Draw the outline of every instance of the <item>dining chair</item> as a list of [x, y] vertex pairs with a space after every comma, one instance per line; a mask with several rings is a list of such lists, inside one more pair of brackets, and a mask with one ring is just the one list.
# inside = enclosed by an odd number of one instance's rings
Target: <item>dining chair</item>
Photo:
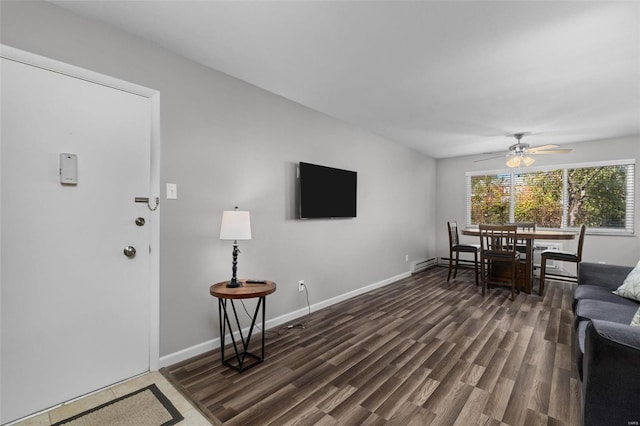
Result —
[[[517, 238], [517, 225], [483, 225], [479, 225], [481, 248], [480, 252], [481, 256], [482, 295], [484, 295], [489, 283], [497, 282], [510, 284], [511, 292], [510, 299], [515, 300], [515, 292], [519, 292], [517, 285], [517, 272], [520, 255], [516, 248]], [[504, 268], [498, 268], [500, 263], [506, 264]], [[506, 275], [503, 273], [510, 272]]]
[[[526, 265], [530, 260], [526, 257], [527, 247], [527, 238], [517, 238], [516, 250], [520, 253], [520, 258], [518, 268], [518, 275], [520, 280], [524, 283], [524, 276], [527, 269]], [[523, 232], [535, 232], [536, 228], [536, 222], [513, 222], [511, 223], [505, 223], [505, 225], [515, 225], [517, 229], [518, 233]], [[531, 261], [532, 269], [535, 269], [535, 267]]]
[[[449, 239], [449, 267], [447, 281], [449, 281], [453, 269], [453, 277], [455, 280], [459, 266], [459, 257], [460, 253], [473, 253], [474, 256], [473, 265], [476, 286], [480, 285], [478, 277], [479, 273], [479, 256], [480, 246], [473, 244], [460, 244], [459, 239], [457, 222], [453, 221], [447, 222]], [[453, 263], [454, 252], [455, 254], [455, 267]]]
[[576, 272], [577, 270], [577, 266], [581, 261], [586, 227], [583, 223], [580, 227], [577, 249], [577, 252], [550, 250], [541, 251], [541, 266], [539, 290], [541, 297], [544, 293], [545, 279], [549, 278], [560, 281], [571, 282], [577, 283], [578, 278], [577, 274], [563, 274], [552, 272], [547, 272], [546, 266], [548, 260], [553, 260], [565, 262], [571, 262], [576, 264]]
[[[505, 223], [505, 225], [515, 225], [519, 232], [528, 232], [536, 230], [536, 222], [513, 222], [511, 223]], [[522, 254], [526, 252], [526, 244], [527, 242], [525, 238], [518, 238], [517, 243], [517, 251]]]

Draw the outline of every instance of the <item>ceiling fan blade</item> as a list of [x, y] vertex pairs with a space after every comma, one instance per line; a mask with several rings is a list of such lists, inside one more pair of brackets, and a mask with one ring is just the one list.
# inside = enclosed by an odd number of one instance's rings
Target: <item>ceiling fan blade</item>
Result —
[[506, 156], [507, 156], [507, 154], [503, 154], [503, 155], [494, 156], [477, 160], [474, 161], [474, 163], [479, 162], [485, 161], [498, 158], [502, 158]]
[[560, 150], [556, 150], [540, 151], [531, 153], [529, 153], [534, 155], [549, 154], [566, 154], [571, 152], [573, 150], [569, 149], [561, 149]]
[[550, 144], [546, 145], [529, 148], [528, 151], [529, 152], [533, 153], [538, 151], [551, 149], [556, 148], [559, 146], [557, 145]]

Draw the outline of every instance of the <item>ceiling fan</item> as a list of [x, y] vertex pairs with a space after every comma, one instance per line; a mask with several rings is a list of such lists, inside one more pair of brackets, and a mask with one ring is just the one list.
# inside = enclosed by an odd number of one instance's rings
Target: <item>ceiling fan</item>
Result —
[[[571, 152], [571, 149], [554, 149], [559, 146], [551, 144], [535, 147], [530, 147], [530, 145], [521, 141], [523, 137], [532, 134], [529, 132], [522, 132], [509, 135], [515, 138], [517, 142], [514, 144], [508, 147], [508, 152], [500, 155], [486, 158], [474, 161], [477, 162], [503, 157], [508, 157], [506, 164], [509, 167], [519, 167], [520, 165], [529, 166], [533, 164], [536, 160], [530, 156], [532, 155], [547, 154], [563, 154]], [[496, 153], [488, 153], [492, 155]]]

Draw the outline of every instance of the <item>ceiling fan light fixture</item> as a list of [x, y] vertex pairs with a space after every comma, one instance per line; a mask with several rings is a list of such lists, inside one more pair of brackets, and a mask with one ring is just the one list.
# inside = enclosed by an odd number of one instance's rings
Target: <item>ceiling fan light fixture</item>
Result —
[[519, 167], [519, 166], [523, 165], [527, 167], [531, 165], [535, 162], [535, 159], [531, 157], [523, 155], [513, 155], [507, 160], [506, 165], [511, 168]]
[[[516, 143], [509, 146], [506, 154], [473, 161], [476, 162], [490, 160], [495, 158], [508, 157], [506, 164], [509, 168], [514, 168], [522, 166], [527, 167], [532, 165], [536, 160], [532, 157], [538, 154], [565, 154], [571, 152], [571, 149], [555, 149], [559, 145], [550, 144], [534, 147], [530, 147], [529, 143], [523, 143], [522, 138], [530, 134], [529, 132], [522, 132], [509, 135], [516, 139]], [[487, 153], [490, 154], [498, 154], [497, 152], [495, 153]]]
[[535, 159], [531, 157], [527, 156], [523, 156], [522, 159], [522, 160], [527, 167], [532, 165], [535, 161]]
[[519, 167], [521, 162], [521, 157], [519, 156], [512, 156], [507, 160], [506, 165], [511, 168]]

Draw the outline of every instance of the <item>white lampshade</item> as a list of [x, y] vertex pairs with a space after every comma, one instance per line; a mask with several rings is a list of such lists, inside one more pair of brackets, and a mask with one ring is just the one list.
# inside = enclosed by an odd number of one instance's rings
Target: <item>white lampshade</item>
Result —
[[225, 240], [250, 240], [251, 236], [250, 215], [248, 211], [242, 211], [234, 210], [232, 211], [223, 211], [222, 221], [220, 231], [220, 239]]

